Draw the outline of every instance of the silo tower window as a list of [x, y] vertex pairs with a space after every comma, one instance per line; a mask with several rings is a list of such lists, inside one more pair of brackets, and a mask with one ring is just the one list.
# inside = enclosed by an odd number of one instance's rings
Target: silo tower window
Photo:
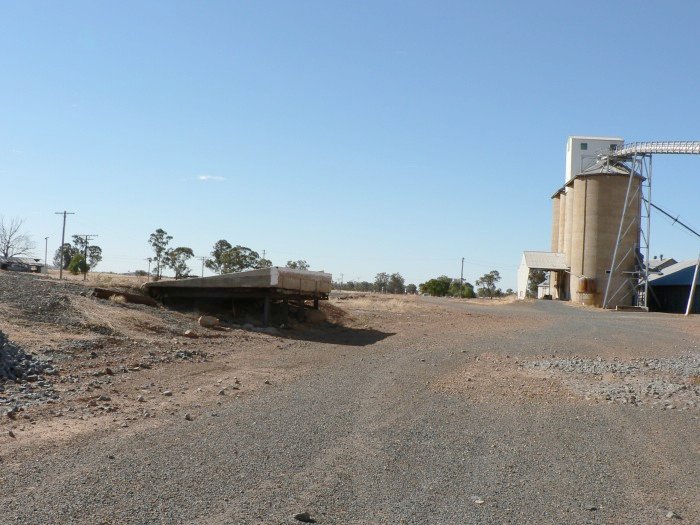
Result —
[[580, 149], [583, 150], [587, 150], [588, 148], [588, 144], [584, 142], [580, 144]]

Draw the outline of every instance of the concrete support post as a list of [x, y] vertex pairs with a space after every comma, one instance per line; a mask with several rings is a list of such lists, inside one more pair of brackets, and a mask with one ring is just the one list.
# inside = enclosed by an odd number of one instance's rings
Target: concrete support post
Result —
[[692, 311], [694, 301], [699, 270], [700, 270], [700, 254], [698, 258], [693, 276], [693, 280], [691, 286], [689, 297], [685, 314], [687, 317]]
[[263, 312], [263, 323], [264, 327], [269, 325], [270, 317], [271, 299], [269, 295], [266, 295], [264, 299]]

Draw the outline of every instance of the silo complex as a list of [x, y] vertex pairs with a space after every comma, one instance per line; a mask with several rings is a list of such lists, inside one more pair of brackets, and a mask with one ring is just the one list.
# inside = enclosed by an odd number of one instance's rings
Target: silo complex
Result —
[[[567, 260], [570, 264], [569, 287], [572, 299], [578, 302], [602, 306], [610, 268], [617, 240], [629, 182], [629, 171], [624, 166], [598, 163], [573, 179], [571, 242]], [[622, 288], [615, 298], [614, 305], [632, 305], [634, 298], [632, 291], [624, 286], [630, 274], [636, 270], [641, 216], [640, 186], [642, 178], [636, 175], [630, 188], [630, 200], [622, 230], [623, 236], [617, 251], [616, 270], [611, 281], [610, 290], [611, 294]]]
[[550, 252], [525, 251], [518, 272], [518, 298], [526, 298], [529, 272], [534, 269], [549, 271], [549, 293], [547, 298], [567, 300], [598, 306], [606, 302], [606, 307], [633, 306], [637, 304], [637, 284], [640, 268], [640, 251], [641, 200], [643, 177], [638, 173], [632, 173], [626, 162], [606, 153], [623, 148], [623, 138], [575, 136], [568, 139], [565, 184], [552, 197], [552, 219]]

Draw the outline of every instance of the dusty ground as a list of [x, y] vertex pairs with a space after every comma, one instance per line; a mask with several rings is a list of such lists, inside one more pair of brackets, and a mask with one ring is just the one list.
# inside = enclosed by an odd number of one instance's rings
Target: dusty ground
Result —
[[[491, 302], [361, 295], [333, 299], [326, 311], [333, 324], [298, 325], [275, 336], [248, 330], [208, 331], [194, 326], [195, 315], [88, 298], [80, 284], [59, 284], [0, 275], [0, 329], [20, 348], [51, 362], [57, 373], [41, 378], [46, 387], [5, 381], [0, 407], [22, 407], [0, 423], [0, 500], [7, 523], [294, 523], [293, 513], [307, 511], [321, 523], [632, 523], [700, 522], [699, 479], [700, 319], [657, 314], [620, 313], [574, 308], [557, 302]], [[196, 329], [199, 339], [183, 337], [186, 329]], [[26, 388], [51, 394], [32, 397]]]

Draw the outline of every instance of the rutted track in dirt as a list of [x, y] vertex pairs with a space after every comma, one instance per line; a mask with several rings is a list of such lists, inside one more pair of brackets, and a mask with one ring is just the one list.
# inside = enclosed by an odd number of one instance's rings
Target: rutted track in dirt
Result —
[[454, 377], [493, 356], [506, 373], [511, 361], [530, 362], [544, 359], [657, 357], [666, 358], [697, 352], [697, 344], [671, 316], [649, 316], [642, 325], [634, 317], [543, 303], [490, 307], [438, 302], [404, 312], [376, 311], [371, 326], [390, 335], [371, 344], [353, 345], [350, 331], [339, 344], [308, 342], [286, 350], [286, 362], [317, 362], [302, 374], [280, 380], [245, 397], [224, 399], [221, 405], [204, 401], [191, 422], [177, 414], [150, 430], [106, 433], [60, 447], [38, 461], [16, 462], [4, 457], [3, 485], [8, 491], [0, 499], [7, 516], [16, 523], [294, 523], [290, 515], [306, 509], [321, 523], [663, 523], [668, 510], [676, 511], [687, 523], [700, 521], [697, 499], [697, 450], [691, 447], [698, 430], [698, 410], [661, 410], [576, 396], [563, 400], [555, 387], [544, 387], [525, 399], [520, 386], [491, 375], [467, 396]]

